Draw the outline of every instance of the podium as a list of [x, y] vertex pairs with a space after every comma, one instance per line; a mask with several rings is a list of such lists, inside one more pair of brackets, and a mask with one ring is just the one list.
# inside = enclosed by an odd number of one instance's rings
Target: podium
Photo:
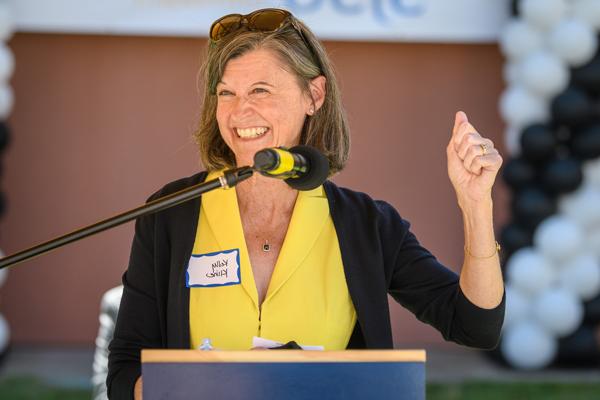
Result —
[[398, 399], [425, 400], [425, 364], [426, 358], [424, 350], [358, 350], [336, 351], [268, 350], [240, 351], [162, 350], [142, 350], [143, 400], [174, 399], [238, 399], [257, 400], [284, 399], [288, 400], [327, 399]]

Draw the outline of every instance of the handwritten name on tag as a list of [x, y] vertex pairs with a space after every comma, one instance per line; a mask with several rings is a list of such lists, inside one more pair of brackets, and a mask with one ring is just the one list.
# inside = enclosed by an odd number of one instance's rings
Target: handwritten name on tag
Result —
[[226, 250], [226, 251], [196, 255], [192, 254], [188, 264], [186, 275], [186, 287], [209, 287], [241, 284], [239, 249]]

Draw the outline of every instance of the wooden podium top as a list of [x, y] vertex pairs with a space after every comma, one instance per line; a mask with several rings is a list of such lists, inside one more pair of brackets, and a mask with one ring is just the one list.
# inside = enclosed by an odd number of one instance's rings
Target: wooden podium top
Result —
[[142, 363], [204, 363], [209, 362], [234, 363], [238, 362], [245, 363], [292, 363], [342, 362], [346, 363], [359, 362], [426, 362], [426, 350], [362, 350], [328, 351], [283, 350], [273, 351], [264, 350], [244, 351], [225, 351], [213, 350], [209, 351], [197, 350], [161, 350], [147, 349], [142, 351]]

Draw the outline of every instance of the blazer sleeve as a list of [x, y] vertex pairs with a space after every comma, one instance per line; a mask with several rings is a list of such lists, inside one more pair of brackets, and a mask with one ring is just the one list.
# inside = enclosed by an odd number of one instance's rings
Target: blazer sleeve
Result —
[[155, 254], [154, 243], [156, 214], [137, 218], [128, 269], [122, 277], [124, 287], [113, 338], [109, 346], [109, 353], [107, 383], [107, 391], [109, 399], [132, 399], [134, 386], [137, 379], [141, 374], [140, 352], [142, 348], [156, 348], [163, 347], [156, 293]]
[[505, 295], [500, 304], [493, 309], [483, 309], [470, 302], [460, 289], [458, 275], [443, 265], [425, 248], [420, 244], [416, 237], [410, 230], [410, 223], [400, 217], [395, 209], [385, 202], [378, 202], [383, 220], [380, 226], [382, 238], [387, 242], [390, 238], [394, 238], [392, 244], [388, 243], [384, 248], [386, 260], [391, 266], [391, 272], [388, 276], [388, 292], [398, 302], [413, 313], [419, 319], [440, 331], [445, 340], [450, 340], [462, 345], [490, 350], [497, 346], [504, 318]]

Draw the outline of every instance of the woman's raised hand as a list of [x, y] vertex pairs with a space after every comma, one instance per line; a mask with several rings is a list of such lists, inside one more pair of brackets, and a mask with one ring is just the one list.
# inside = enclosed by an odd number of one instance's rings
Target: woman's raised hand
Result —
[[491, 140], [484, 137], [470, 124], [465, 113], [459, 110], [456, 115], [451, 139], [447, 147], [448, 167], [448, 174], [458, 197], [459, 205], [464, 206], [476, 205], [482, 201], [491, 200], [492, 187], [503, 160], [498, 151], [494, 148], [494, 144]]

